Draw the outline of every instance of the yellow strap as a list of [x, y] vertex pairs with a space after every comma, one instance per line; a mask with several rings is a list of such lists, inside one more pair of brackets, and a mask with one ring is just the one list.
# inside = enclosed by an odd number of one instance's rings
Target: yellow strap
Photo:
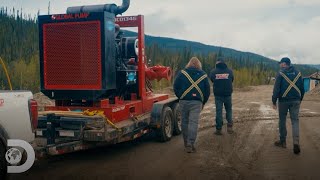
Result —
[[5, 64], [2, 58], [0, 56], [0, 63], [1, 63], [7, 78], [10, 89], [11, 90], [13, 90], [11, 82], [10, 77]]
[[207, 76], [206, 74], [201, 77], [195, 82], [193, 80], [190, 76], [186, 71], [182, 70], [181, 72], [186, 76], [189, 81], [190, 81], [191, 85], [182, 95], [180, 98], [182, 99], [194, 88], [196, 88], [199, 93], [201, 97], [202, 101], [204, 101], [204, 96], [202, 91], [199, 87], [198, 84], [203, 80], [208, 77]]
[[287, 88], [282, 97], [284, 97], [282, 98], [286, 97], [289, 92], [292, 88], [295, 88], [301, 97], [301, 92], [299, 88], [297, 87], [295, 83], [296, 83], [301, 76], [301, 75], [300, 71], [299, 73], [292, 82], [284, 73], [280, 72], [280, 74], [289, 84], [288, 88]]
[[86, 110], [82, 113], [85, 115], [89, 116], [93, 116], [97, 115], [101, 116], [105, 119], [108, 124], [109, 124], [114, 128], [119, 131], [121, 131], [121, 129], [119, 128], [104, 115], [104, 111], [94, 111]]

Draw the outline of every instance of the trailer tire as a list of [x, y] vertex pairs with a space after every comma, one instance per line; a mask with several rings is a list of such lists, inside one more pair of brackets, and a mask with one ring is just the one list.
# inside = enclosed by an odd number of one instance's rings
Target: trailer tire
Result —
[[175, 103], [172, 108], [173, 109], [174, 123], [174, 129], [173, 134], [176, 135], [180, 135], [182, 132], [182, 121], [181, 110], [179, 104], [180, 103]]
[[1, 139], [0, 141], [0, 178], [1, 180], [5, 180], [7, 176], [7, 163], [5, 157], [6, 149], [7, 149], [5, 145], [1, 142]]
[[161, 122], [160, 128], [156, 130], [156, 133], [159, 141], [161, 142], [165, 142], [171, 140], [172, 134], [173, 136], [174, 122], [173, 113], [170, 107], [164, 107], [163, 112], [162, 110], [161, 120], [160, 124]]

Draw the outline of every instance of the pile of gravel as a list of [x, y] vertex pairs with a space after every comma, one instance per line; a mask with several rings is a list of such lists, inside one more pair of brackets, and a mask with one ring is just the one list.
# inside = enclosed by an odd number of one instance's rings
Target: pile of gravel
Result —
[[41, 111], [43, 111], [45, 106], [53, 106], [55, 105], [53, 100], [50, 99], [42, 93], [41, 92], [39, 93], [34, 94], [34, 99], [37, 101], [38, 105], [38, 109]]

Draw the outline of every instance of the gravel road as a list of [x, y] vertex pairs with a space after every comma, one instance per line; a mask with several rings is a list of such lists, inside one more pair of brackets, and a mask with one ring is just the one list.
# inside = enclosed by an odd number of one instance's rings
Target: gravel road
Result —
[[68, 180], [75, 179], [85, 180], [106, 179], [205, 179], [221, 180], [226, 179], [303, 179], [320, 180], [320, 96], [308, 96], [302, 104], [300, 121], [301, 155], [293, 155], [290, 120], [288, 120], [288, 129], [287, 150], [274, 147], [273, 143], [278, 137], [278, 119], [277, 112], [272, 109], [271, 100], [272, 86], [258, 86], [246, 91], [236, 91], [233, 96], [233, 104], [235, 127], [235, 133], [231, 135], [227, 134], [224, 126], [223, 136], [214, 136], [214, 123], [215, 109], [213, 96], [203, 110], [200, 124], [197, 145], [197, 153], [191, 154], [184, 153], [182, 136], [174, 137], [170, 142], [160, 143], [153, 140], [152, 134], [135, 141], [102, 148], [55, 157], [37, 162], [32, 169], [23, 174], [9, 176], [11, 180], [60, 179]]

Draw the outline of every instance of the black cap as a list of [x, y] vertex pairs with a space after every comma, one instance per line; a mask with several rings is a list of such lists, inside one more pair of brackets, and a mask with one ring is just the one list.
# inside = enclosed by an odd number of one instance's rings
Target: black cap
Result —
[[285, 64], [289, 65], [291, 64], [291, 60], [287, 57], [285, 57], [281, 59], [279, 63], [279, 64], [283, 63], [287, 63]]

